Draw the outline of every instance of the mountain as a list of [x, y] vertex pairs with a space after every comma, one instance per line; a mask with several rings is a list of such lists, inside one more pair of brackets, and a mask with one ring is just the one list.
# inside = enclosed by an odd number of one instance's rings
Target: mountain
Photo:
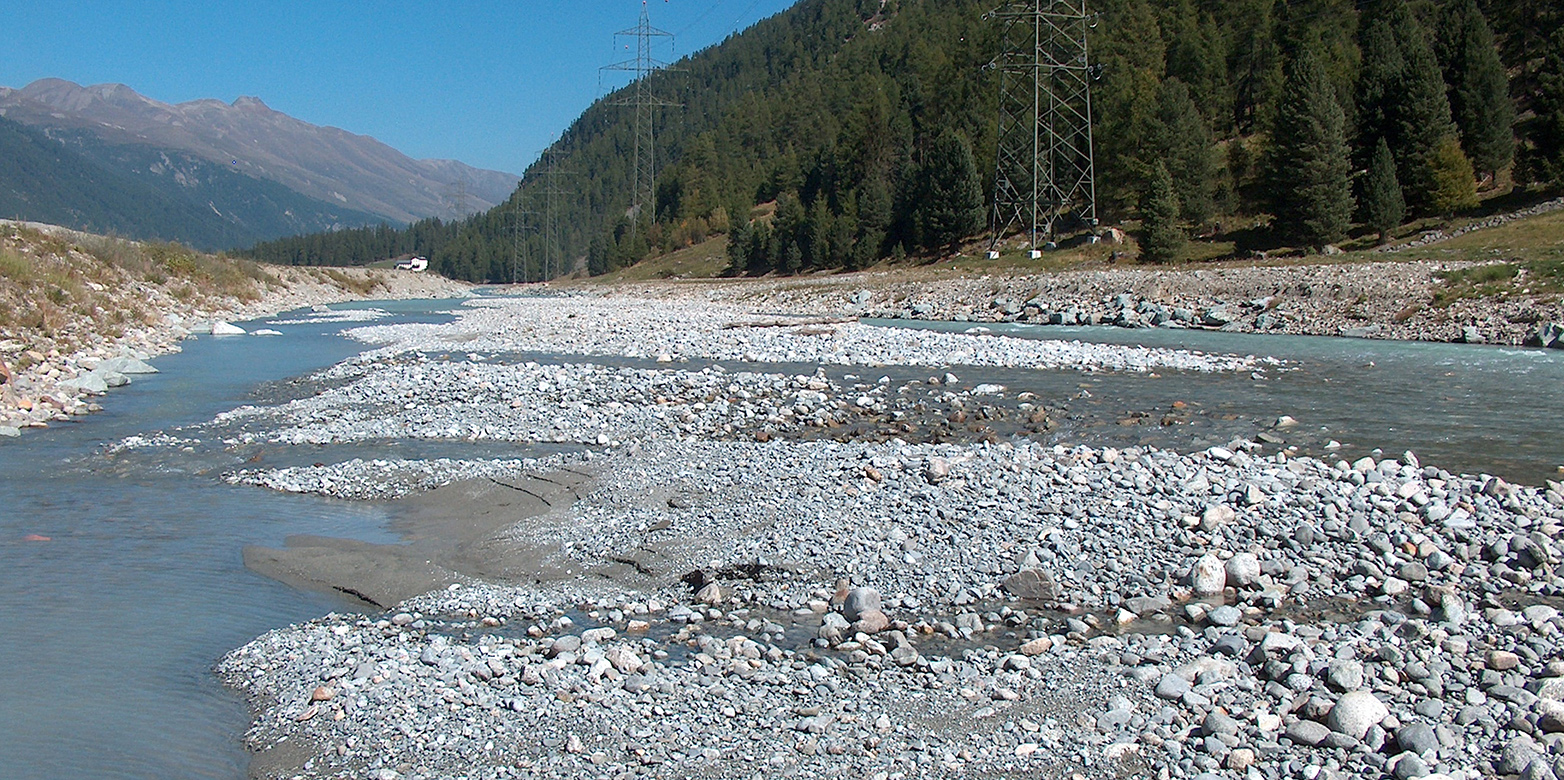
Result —
[[202, 249], [230, 248], [303, 231], [321, 231], [374, 223], [377, 217], [314, 201], [273, 182], [260, 181], [209, 162], [175, 152], [136, 146], [108, 147], [89, 138], [64, 143], [36, 130], [0, 117], [0, 216], [58, 224], [81, 230], [143, 239], [177, 241]]
[[[636, 112], [622, 105], [632, 92], [612, 93], [585, 111], [526, 175], [507, 204], [457, 224], [418, 224], [401, 231], [359, 231], [285, 239], [256, 246], [251, 256], [283, 262], [370, 262], [390, 249], [428, 255], [439, 272], [470, 280], [536, 279], [582, 268], [598, 273], [717, 234], [728, 233], [734, 270], [752, 273], [857, 267], [902, 253], [935, 256], [983, 229], [979, 213], [993, 189], [1001, 77], [989, 64], [1000, 54], [1001, 25], [990, 16], [995, 0], [801, 0], [789, 9], [647, 78], [652, 95], [678, 107], [658, 109], [656, 218], [630, 212]], [[1390, 142], [1412, 217], [1441, 216], [1435, 204], [1466, 202], [1474, 158], [1494, 161], [1483, 174], [1541, 186], [1564, 184], [1564, 62], [1544, 42], [1564, 40], [1564, 5], [1522, 0], [1093, 0], [1090, 33], [1098, 214], [1107, 225], [1137, 220], [1149, 173], [1160, 162], [1169, 170], [1179, 204], [1178, 229], [1205, 232], [1228, 226], [1234, 252], [1300, 245], [1269, 226], [1326, 190], [1350, 211], [1351, 172], [1383, 136]], [[1312, 81], [1332, 142], [1273, 144], [1279, 127], [1302, 70]], [[1337, 222], [1310, 245], [1350, 239]], [[1297, 168], [1331, 174], [1317, 183], [1281, 174]], [[1313, 162], [1281, 158], [1292, 153], [1314, 155]]]
[[61, 79], [41, 79], [21, 89], [0, 89], [0, 116], [79, 144], [94, 141], [107, 147], [146, 147], [224, 166], [255, 179], [274, 182], [306, 197], [398, 223], [451, 214], [451, 201], [463, 199], [470, 210], [483, 211], [505, 200], [520, 178], [501, 172], [478, 169], [450, 160], [415, 160], [374, 139], [335, 128], [313, 125], [268, 108], [259, 98], [241, 97], [231, 104], [209, 99], [171, 105], [145, 97], [125, 85], [105, 84], [84, 87]]

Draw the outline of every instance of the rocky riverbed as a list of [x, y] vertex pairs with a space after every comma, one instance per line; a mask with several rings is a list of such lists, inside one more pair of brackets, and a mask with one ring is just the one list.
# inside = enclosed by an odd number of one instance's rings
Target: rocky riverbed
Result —
[[1434, 306], [1434, 293], [1441, 288], [1440, 273], [1475, 267], [1475, 262], [1383, 261], [1268, 264], [1200, 268], [1125, 266], [1037, 274], [919, 271], [892, 271], [796, 278], [714, 282], [627, 283], [586, 290], [613, 295], [735, 302], [763, 311], [807, 312], [828, 317], [858, 317], [949, 321], [1219, 329], [1224, 331], [1564, 347], [1564, 305], [1556, 296], [1470, 297]]
[[[397, 497], [447, 479], [468, 498], [445, 508], [428, 492], [404, 523], [449, 523], [521, 498], [537, 512], [467, 538], [468, 555], [530, 561], [526, 573], [449, 576], [451, 584], [380, 614], [335, 614], [267, 634], [224, 658], [218, 671], [255, 704], [256, 775], [318, 777], [1058, 777], [1279, 778], [1549, 776], [1564, 769], [1564, 662], [1559, 653], [1564, 485], [1526, 487], [1422, 464], [1415, 455], [1337, 463], [1270, 452], [1247, 440], [1187, 453], [1151, 448], [1106, 449], [977, 436], [935, 445], [919, 433], [835, 441], [804, 434], [918, 409], [895, 401], [910, 393], [943, 415], [977, 411], [1005, 388], [972, 386], [946, 370], [951, 362], [1092, 370], [1282, 371], [1266, 358], [1080, 345], [1044, 348], [984, 334], [873, 334], [852, 323], [800, 322], [727, 307], [613, 298], [483, 303], [447, 326], [365, 326], [379, 349], [320, 374], [297, 400], [245, 407], [177, 437], [124, 443], [142, 449], [218, 437], [237, 459], [257, 446], [351, 444], [389, 439], [572, 443], [587, 449], [519, 463], [498, 457], [417, 462], [351, 460], [297, 468], [234, 467], [232, 481], [352, 499]], [[895, 361], [928, 368], [916, 385], [879, 381], [874, 363]], [[765, 369], [771, 362], [846, 364], [852, 376]], [[590, 482], [531, 484], [553, 470], [595, 475]], [[552, 362], [494, 356], [548, 351], [581, 357]]]

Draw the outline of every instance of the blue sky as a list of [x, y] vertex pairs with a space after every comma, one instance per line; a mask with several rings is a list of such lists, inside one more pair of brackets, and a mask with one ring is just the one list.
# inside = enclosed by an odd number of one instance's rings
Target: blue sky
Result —
[[[416, 158], [455, 158], [476, 166], [519, 173], [603, 91], [628, 83], [623, 73], [600, 77], [599, 67], [626, 58], [625, 39], [615, 44], [613, 33], [636, 26], [641, 0], [411, 2], [403, 0], [9, 0], [4, 11], [5, 40], [0, 45], [0, 86], [20, 87], [38, 78], [57, 77], [83, 84], [118, 82], [165, 103], [251, 95], [299, 119], [373, 136]], [[795, 0], [650, 0], [651, 24], [678, 34], [673, 49], [664, 43], [656, 52], [662, 60], [685, 56], [792, 5]]]

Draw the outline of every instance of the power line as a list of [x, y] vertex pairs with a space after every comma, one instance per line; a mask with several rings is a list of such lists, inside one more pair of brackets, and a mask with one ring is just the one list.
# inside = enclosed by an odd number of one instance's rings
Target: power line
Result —
[[600, 70], [629, 72], [634, 74], [631, 95], [614, 101], [613, 105], [635, 108], [632, 205], [630, 211], [632, 219], [632, 231], [636, 231], [643, 213], [654, 223], [656, 216], [656, 138], [654, 126], [656, 109], [679, 106], [653, 95], [649, 76], [655, 72], [669, 69], [669, 64], [652, 57], [653, 40], [660, 38], [673, 39], [674, 34], [651, 26], [647, 3], [643, 0], [638, 27], [616, 33], [616, 37], [628, 37], [636, 39], [636, 58], [605, 66]]
[[987, 15], [1002, 26], [1003, 51], [991, 65], [1002, 73], [992, 226], [995, 232], [989, 255], [994, 257], [999, 243], [1012, 229], [1025, 231], [1034, 256], [1062, 230], [1082, 226], [1094, 230], [1097, 225], [1090, 85], [1099, 72], [1088, 60], [1087, 31], [1096, 25], [1096, 15], [1088, 12], [1084, 0], [1035, 0], [1024, 3], [1011, 3]]

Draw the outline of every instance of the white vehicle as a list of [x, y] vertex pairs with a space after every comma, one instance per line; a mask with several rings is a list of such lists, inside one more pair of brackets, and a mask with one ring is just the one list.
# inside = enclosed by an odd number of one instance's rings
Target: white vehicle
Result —
[[428, 270], [428, 259], [421, 257], [414, 257], [397, 263], [395, 267], [399, 270], [408, 270], [420, 272]]

